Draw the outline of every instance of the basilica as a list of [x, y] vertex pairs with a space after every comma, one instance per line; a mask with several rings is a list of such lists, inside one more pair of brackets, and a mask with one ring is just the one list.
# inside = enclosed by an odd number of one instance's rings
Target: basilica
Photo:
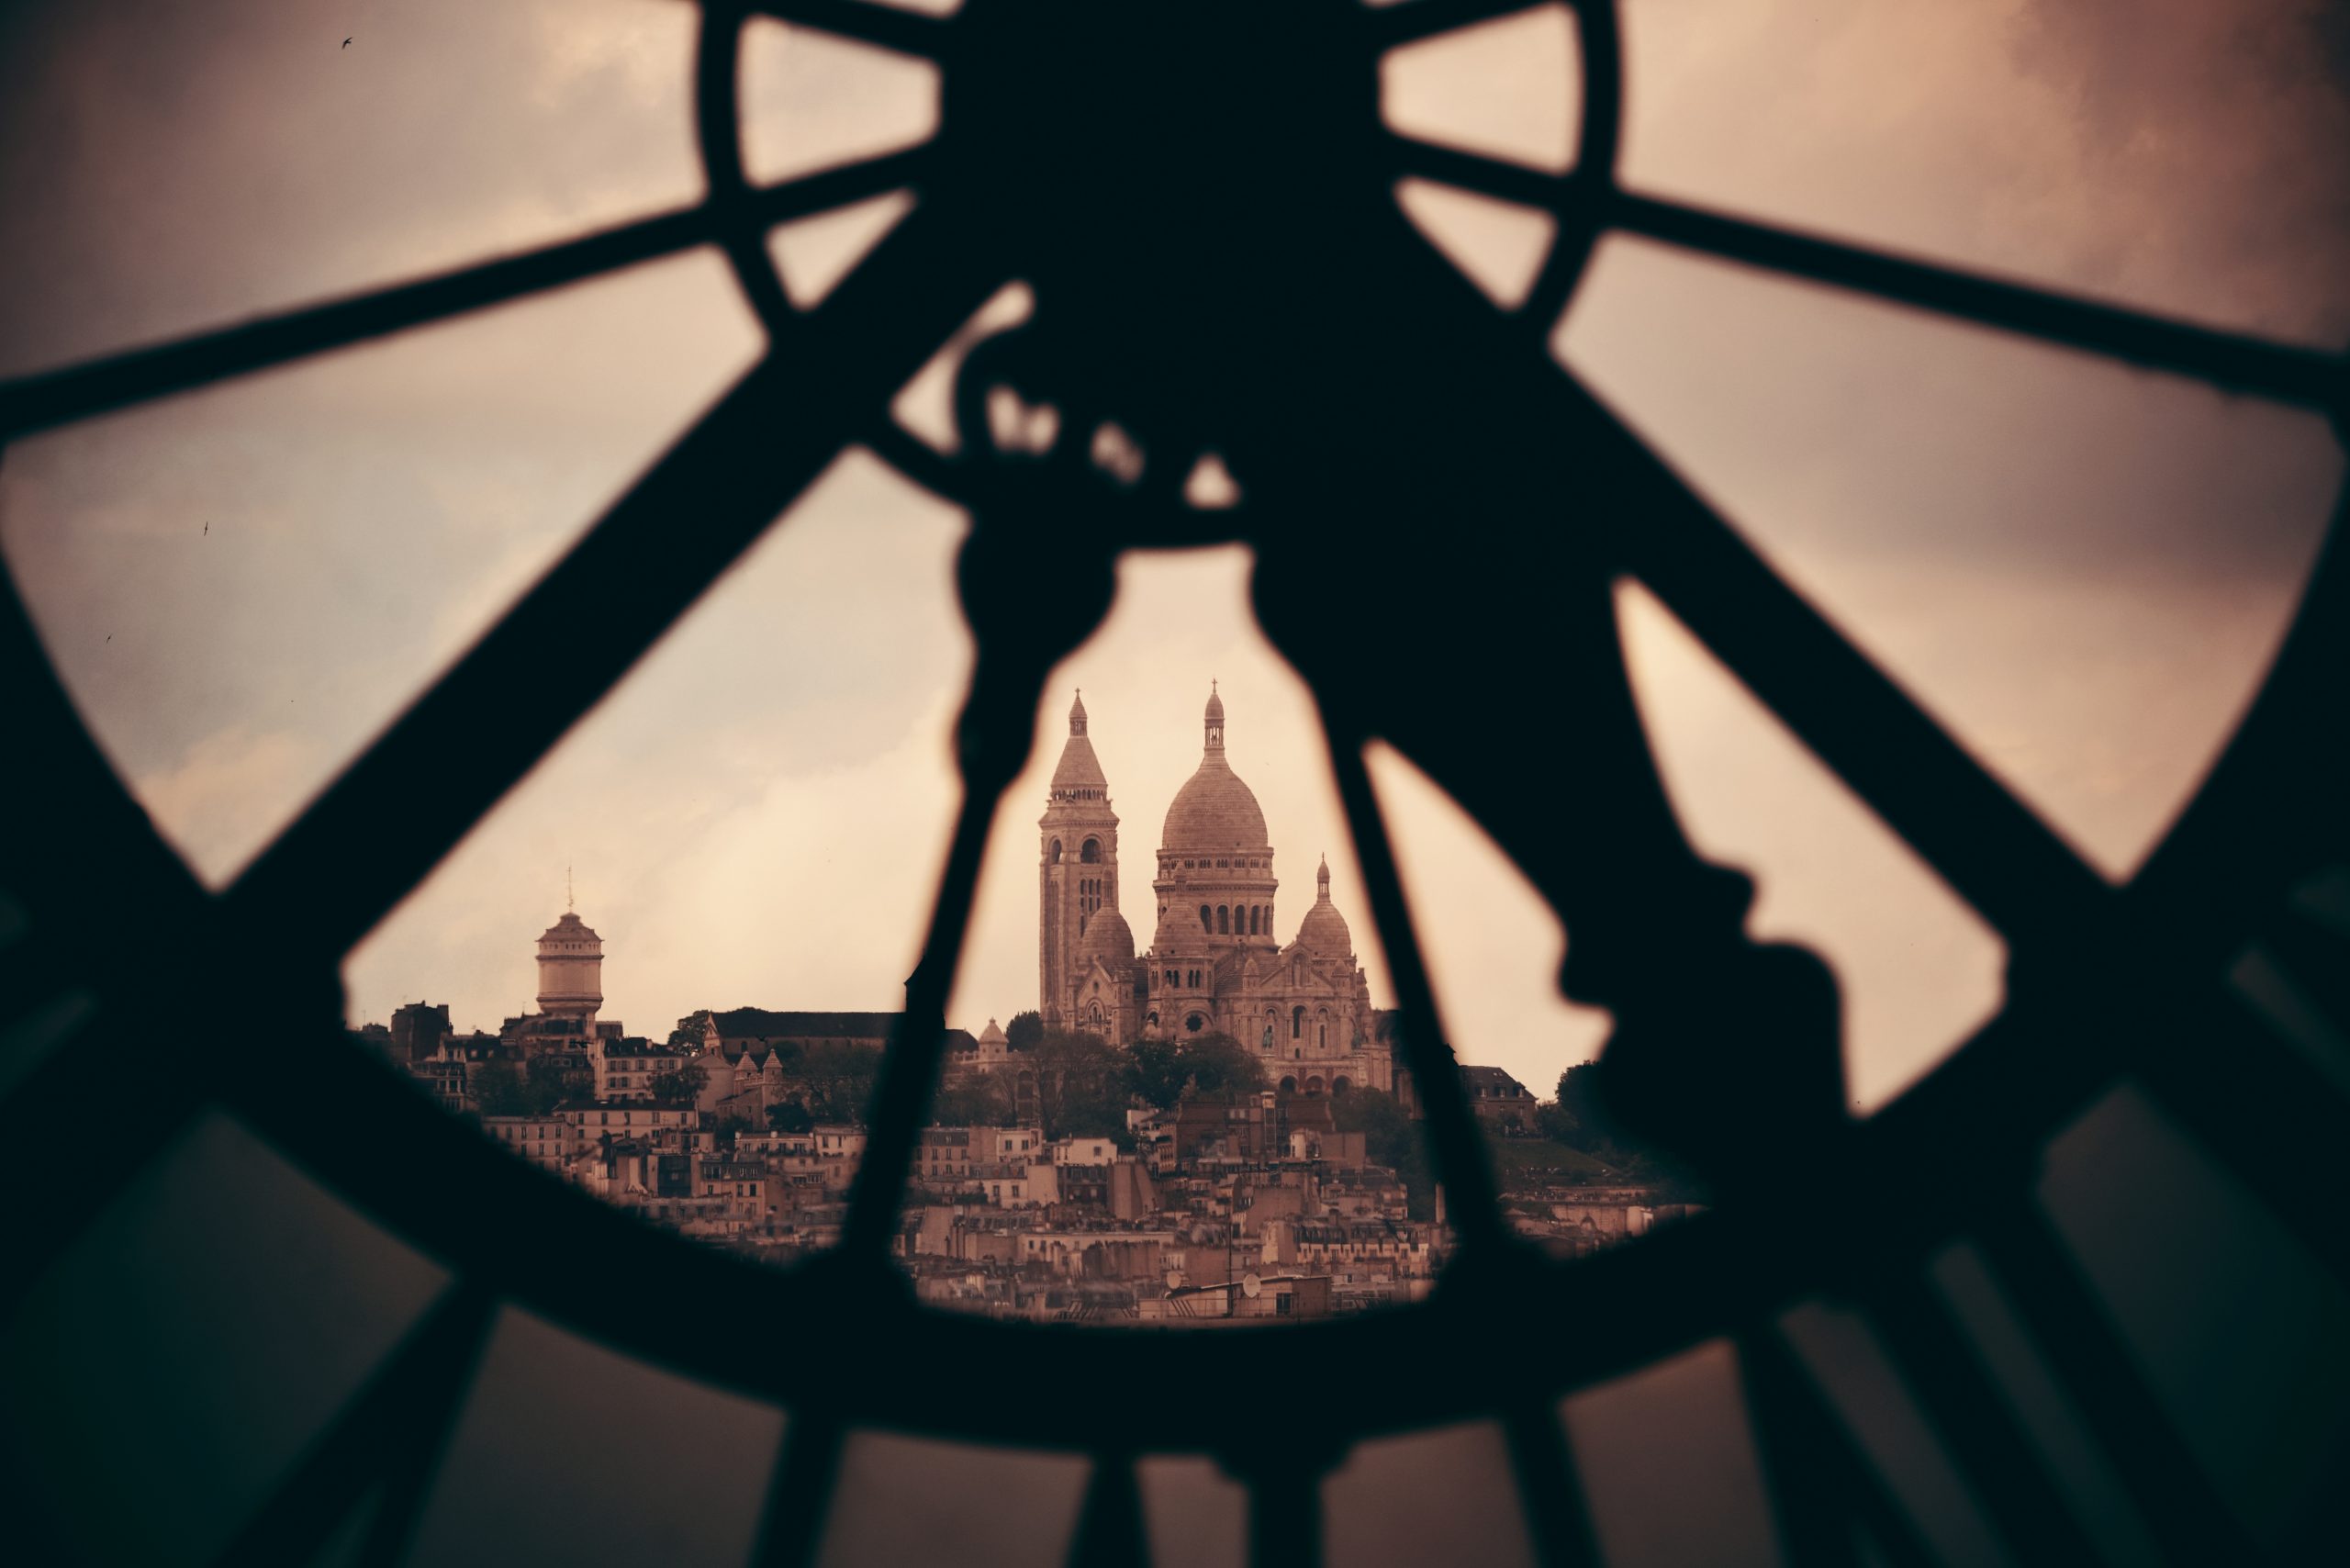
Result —
[[1270, 1084], [1302, 1094], [1340, 1093], [1356, 1087], [1393, 1089], [1393, 1062], [1389, 1043], [1376, 1038], [1367, 981], [1354, 957], [1348, 925], [1331, 900], [1327, 861], [1316, 871], [1316, 899], [1286, 945], [1278, 938], [1273, 850], [1261, 807], [1226, 758], [1225, 706], [1213, 689], [1204, 711], [1203, 757], [1168, 809], [1155, 867], [1156, 930], [1149, 949], [1137, 957], [1133, 933], [1120, 910], [1118, 825], [1080, 694], [1040, 823], [1040, 1010], [1048, 1025], [1093, 1032], [1117, 1045], [1211, 1032], [1225, 1033], [1261, 1053]]

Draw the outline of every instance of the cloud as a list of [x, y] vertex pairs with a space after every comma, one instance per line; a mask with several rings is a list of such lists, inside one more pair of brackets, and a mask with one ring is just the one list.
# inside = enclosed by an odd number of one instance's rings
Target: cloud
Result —
[[162, 833], [210, 884], [224, 884], [269, 841], [292, 801], [298, 801], [315, 772], [317, 744], [314, 736], [283, 730], [256, 733], [238, 726], [213, 733], [196, 743], [173, 768], [136, 778], [131, 790]]

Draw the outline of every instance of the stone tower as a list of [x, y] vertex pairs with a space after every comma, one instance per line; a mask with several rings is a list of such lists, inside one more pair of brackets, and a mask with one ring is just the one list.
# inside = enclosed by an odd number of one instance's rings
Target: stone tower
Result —
[[538, 941], [538, 1012], [551, 1017], [574, 1017], [592, 1023], [603, 1002], [600, 989], [601, 943], [598, 934], [585, 925], [576, 912], [567, 911]]
[[1040, 822], [1040, 1013], [1048, 1026], [1069, 1027], [1079, 946], [1096, 915], [1117, 911], [1117, 817], [1111, 807], [1105, 778], [1087, 734], [1087, 717], [1080, 694], [1069, 714], [1069, 734], [1050, 784], [1047, 808]]

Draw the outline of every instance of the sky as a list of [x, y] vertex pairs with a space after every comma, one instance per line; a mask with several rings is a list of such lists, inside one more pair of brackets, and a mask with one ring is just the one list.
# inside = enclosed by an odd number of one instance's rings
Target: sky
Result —
[[[2102, 872], [2125, 877], [2192, 789], [2257, 683], [2296, 600], [2342, 477], [2338, 447], [2311, 418], [1620, 239], [1607, 241], [1554, 342], [1559, 355]], [[0, 543], [74, 701], [155, 822], [210, 883], [223, 884], [760, 353], [760, 337], [715, 256], [693, 252], [516, 305], [16, 442], [0, 464]], [[0, 6], [0, 375], [55, 364], [690, 203], [700, 189], [688, 118], [691, 11], [672, 0], [409, 0], [400, 5]], [[576, 882], [578, 911], [606, 937], [606, 1014], [655, 1035], [697, 1006], [892, 1008], [911, 967], [957, 796], [946, 741], [971, 656], [951, 585], [960, 512], [853, 450], [348, 960], [354, 1021], [424, 998], [484, 1028], [531, 1003], [531, 946]], [[2350, 326], [2350, 21], [2318, 0], [1627, 0], [1627, 183], [1639, 189], [2294, 342], [2340, 345]], [[1111, 621], [1049, 683], [1031, 763], [997, 820], [949, 1022], [972, 1029], [1036, 1003], [1035, 827], [1078, 685], [1122, 823], [1129, 924], [1152, 930], [1147, 867], [1167, 803], [1195, 765], [1209, 681], [1227, 701], [1232, 763], [1266, 807], [1290, 935], [1324, 853], [1378, 1002], [1393, 1001], [1308, 693], [1254, 628], [1240, 548], [1128, 556]], [[1866, 1105], [1897, 1092], [1998, 1005], [1999, 942], [1634, 584], [1618, 598], [1644, 720], [1692, 841], [1760, 879], [1754, 930], [1817, 946], [1844, 982], [1852, 1092]], [[1555, 992], [1566, 933], [1459, 809], [1397, 757], [1371, 758], [1454, 1045], [1544, 1091], [1604, 1041], [1607, 1021]], [[1414, 132], [1555, 165], [1572, 146], [1572, 33], [1555, 8], [1390, 59], [1387, 113]], [[767, 179], [928, 135], [937, 84], [924, 67], [771, 24], [745, 52], [751, 168]], [[1404, 197], [1434, 242], [1498, 288], [1539, 259], [1539, 222], [1424, 186]], [[821, 293], [896, 207], [796, 227], [776, 244], [795, 293]], [[909, 391], [907, 421], [935, 426], [935, 380]]]

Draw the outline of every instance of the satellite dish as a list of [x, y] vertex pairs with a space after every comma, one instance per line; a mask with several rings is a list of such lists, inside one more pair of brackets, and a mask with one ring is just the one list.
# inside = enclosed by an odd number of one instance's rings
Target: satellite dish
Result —
[[1244, 1273], [1240, 1282], [1242, 1291], [1245, 1296], [1254, 1298], [1260, 1294], [1262, 1288], [1262, 1282], [1255, 1272]]

